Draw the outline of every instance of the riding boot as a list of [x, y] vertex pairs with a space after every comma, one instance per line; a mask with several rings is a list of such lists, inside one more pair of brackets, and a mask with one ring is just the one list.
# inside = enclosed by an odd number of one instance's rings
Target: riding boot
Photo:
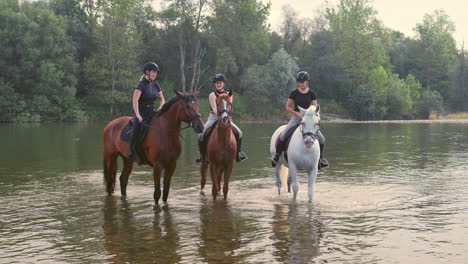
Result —
[[329, 163], [328, 162], [323, 156], [323, 154], [324, 144], [320, 144], [320, 154], [319, 165], [319, 169], [324, 168], [325, 168], [329, 167]]
[[243, 161], [249, 158], [247, 156], [244, 152], [241, 151], [242, 142], [242, 138], [237, 138], [236, 136], [237, 150], [236, 161], [239, 162]]
[[[128, 156], [128, 157], [130, 160], [134, 160], [136, 156], [136, 144], [138, 139], [139, 129], [140, 127], [136, 124], [135, 123], [133, 128], [132, 135], [130, 143], [130, 150]], [[136, 120], [137, 122], [139, 121], [137, 120]]]
[[276, 166], [279, 161], [280, 156], [283, 151], [285, 146], [284, 146], [285, 144], [283, 140], [279, 139], [278, 143], [276, 147], [276, 153], [273, 155], [272, 160], [272, 167], [276, 167]]
[[206, 152], [206, 146], [204, 138], [202, 141], [198, 141], [199, 149], [199, 155], [201, 156], [194, 161], [197, 163], [203, 162], [205, 160]]

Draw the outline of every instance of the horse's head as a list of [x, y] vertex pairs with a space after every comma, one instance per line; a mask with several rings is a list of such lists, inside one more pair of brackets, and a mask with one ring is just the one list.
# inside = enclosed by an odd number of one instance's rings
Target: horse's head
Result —
[[313, 104], [308, 109], [304, 109], [300, 107], [298, 108], [303, 116], [301, 123], [301, 131], [304, 142], [307, 148], [311, 148], [318, 136], [319, 131], [320, 119], [320, 106], [315, 107]]
[[231, 117], [232, 109], [232, 91], [228, 91], [230, 92], [226, 94], [219, 94], [215, 93], [216, 97], [217, 113], [222, 125], [227, 126], [229, 123]]
[[176, 95], [181, 99], [181, 105], [180, 110], [178, 114], [179, 115], [179, 119], [189, 124], [194, 130], [198, 134], [203, 132], [204, 123], [199, 112], [199, 93], [197, 92], [192, 94], [190, 93], [182, 93], [176, 90], [175, 91]]

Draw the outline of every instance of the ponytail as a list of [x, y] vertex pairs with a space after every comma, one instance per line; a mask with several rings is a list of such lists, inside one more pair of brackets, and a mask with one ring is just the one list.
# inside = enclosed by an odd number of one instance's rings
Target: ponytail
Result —
[[145, 78], [146, 74], [142, 74], [144, 75], [141, 75], [140, 80], [141, 81], [143, 81]]

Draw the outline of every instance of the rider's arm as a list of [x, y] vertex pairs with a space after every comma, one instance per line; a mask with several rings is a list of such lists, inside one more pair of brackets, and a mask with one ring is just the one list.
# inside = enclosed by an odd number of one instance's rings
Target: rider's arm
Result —
[[217, 115], [216, 97], [216, 96], [213, 91], [209, 96], [209, 102], [212, 110], [215, 115]]
[[289, 98], [288, 99], [286, 106], [286, 110], [287, 112], [292, 114], [293, 115], [294, 115], [299, 118], [302, 119], [302, 115], [298, 112], [294, 111], [293, 105], [294, 103], [293, 99]]
[[139, 120], [141, 123], [142, 118], [139, 112], [139, 107], [138, 101], [141, 95], [141, 91], [137, 89], [135, 89], [133, 95], [132, 103], [134, 112], [136, 116]]
[[157, 110], [159, 111], [161, 108], [165, 103], [165, 99], [162, 91], [160, 91], [158, 97], [159, 102], [160, 104]]

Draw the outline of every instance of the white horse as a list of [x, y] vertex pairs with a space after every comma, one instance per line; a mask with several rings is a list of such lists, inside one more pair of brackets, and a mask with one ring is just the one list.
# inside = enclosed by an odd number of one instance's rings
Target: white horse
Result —
[[[320, 107], [312, 105], [307, 109], [299, 108], [300, 112], [303, 116], [301, 123], [294, 131], [287, 150], [288, 162], [286, 160], [283, 152], [276, 166], [276, 183], [278, 190], [278, 195], [281, 195], [282, 184], [285, 184], [286, 178], [289, 169], [289, 177], [287, 178], [288, 186], [288, 191], [290, 191], [290, 186], [292, 183], [293, 193], [293, 200], [296, 200], [298, 190], [297, 169], [305, 169], [308, 175], [308, 192], [309, 202], [312, 202], [313, 198], [313, 190], [318, 170], [318, 165], [320, 154], [320, 149], [317, 137], [319, 132], [319, 127], [320, 115], [319, 113]], [[280, 133], [285, 129], [286, 125], [283, 125], [276, 130], [272, 136], [270, 144], [270, 151], [272, 155], [276, 153], [276, 149], [275, 144]]]

